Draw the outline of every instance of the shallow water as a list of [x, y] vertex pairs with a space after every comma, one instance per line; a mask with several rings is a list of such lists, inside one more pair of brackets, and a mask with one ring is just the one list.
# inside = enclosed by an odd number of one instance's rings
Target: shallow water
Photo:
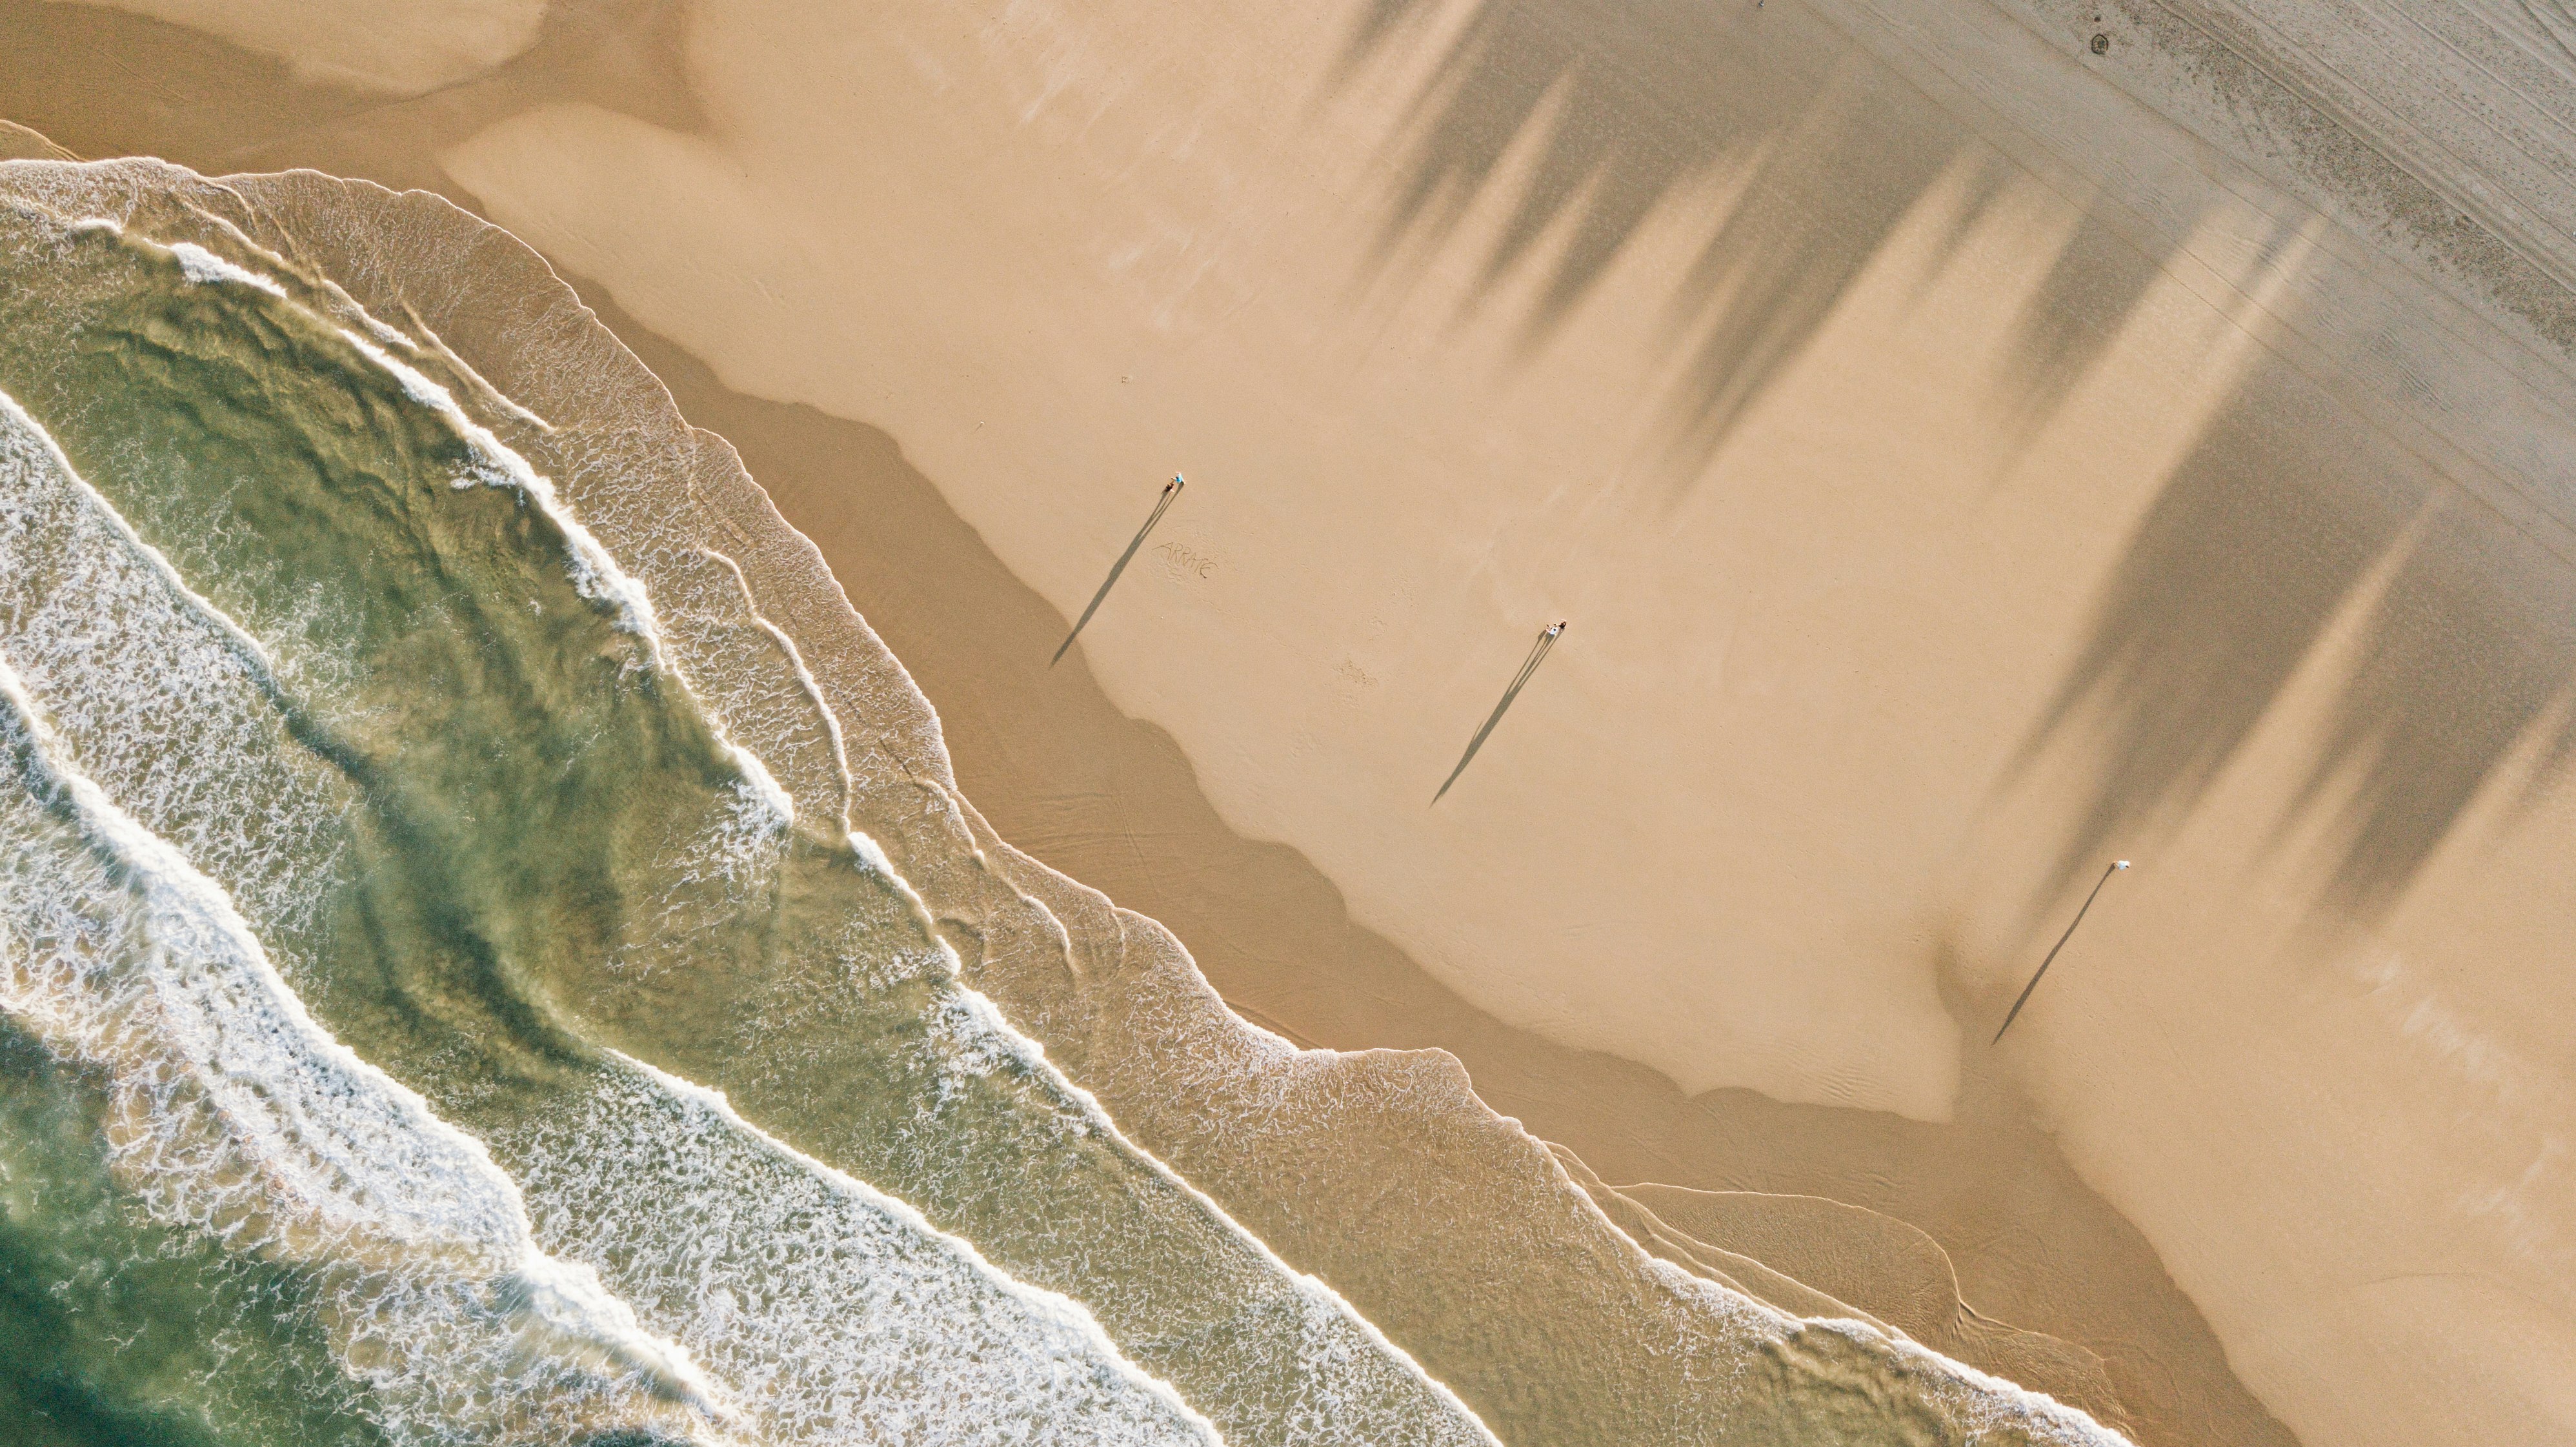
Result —
[[[312, 265], [260, 247], [223, 217], [235, 200], [169, 168], [8, 165], [0, 177], [0, 837], [0, 1166], [8, 1315], [37, 1353], [0, 1373], [1, 1407], [61, 1441], [432, 1442], [504, 1441], [1481, 1443], [1488, 1425], [1405, 1349], [1145, 1150], [979, 992], [911, 884], [850, 818], [874, 760], [786, 635], [747, 609], [735, 560], [637, 520], [655, 495], [588, 471], [615, 463], [458, 365], [417, 318], [373, 316]], [[1565, 1377], [1479, 1388], [1535, 1441], [1636, 1424], [1657, 1440], [2077, 1440], [2087, 1429], [1863, 1333], [1807, 1332], [1704, 1283], [1666, 1282], [1622, 1247], [1614, 1260], [1507, 1263], [1458, 1281], [1456, 1320], [1406, 1320], [1402, 1332], [1452, 1361], [1495, 1330], [1479, 1313], [1512, 1275], [1615, 1283], [1624, 1336], [1567, 1321]], [[1365, 1213], [1331, 1193], [1272, 1212], [1356, 1232]], [[1508, 1244], [1511, 1220], [1451, 1220], [1457, 1250]], [[1115, 1049], [1151, 1050], [1149, 1010]], [[1374, 1168], [1402, 1201], [1401, 1154]]]

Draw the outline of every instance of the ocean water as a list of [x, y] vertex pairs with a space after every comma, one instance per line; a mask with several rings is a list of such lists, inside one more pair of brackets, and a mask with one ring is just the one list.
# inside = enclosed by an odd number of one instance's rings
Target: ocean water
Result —
[[[756, 517], [738, 557], [661, 520], [712, 439], [674, 433], [658, 462], [510, 396], [455, 357], [417, 309], [362, 306], [424, 227], [486, 245], [469, 219], [295, 182], [260, 193], [160, 166], [0, 165], [0, 1123], [0, 1419], [24, 1442], [1368, 1443], [2104, 1441], [2089, 1420], [1859, 1328], [1798, 1323], [1637, 1253], [1527, 1144], [1435, 1079], [1421, 1093], [1465, 1122], [1456, 1150], [1517, 1149], [1471, 1206], [1415, 1188], [1404, 1143], [1315, 1162], [1292, 1191], [1263, 1173], [1311, 1112], [1254, 1082], [1332, 1063], [1238, 1029], [1239, 1059], [1185, 1048], [1205, 990], [1141, 970], [1078, 992], [1078, 931], [1013, 889], [1036, 944], [959, 905], [981, 846], [936, 855], [912, 835], [973, 830], [887, 738], [928, 716], [895, 667], [854, 702], [752, 598]], [[560, 299], [501, 291], [475, 304], [544, 335]], [[1336, 1265], [1388, 1318], [1380, 1322], [1281, 1253]], [[1142, 1145], [1104, 1097], [1181, 1151], [1206, 1190]], [[1120, 1029], [1071, 1003], [1127, 991]], [[1069, 962], [1044, 989], [1013, 971], [1038, 955]], [[1217, 1201], [1259, 1204], [1266, 1242]]]

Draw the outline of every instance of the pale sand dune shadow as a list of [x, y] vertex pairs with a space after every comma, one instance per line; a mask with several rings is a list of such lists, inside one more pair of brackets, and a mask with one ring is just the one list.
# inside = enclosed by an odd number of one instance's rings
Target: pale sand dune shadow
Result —
[[103, 7], [38, 0], [0, 0], [0, 55], [45, 57], [42, 65], [0, 65], [0, 112], [81, 156], [155, 155], [209, 174], [307, 166], [366, 176], [388, 186], [439, 189], [443, 177], [427, 157], [506, 115], [547, 102], [588, 102], [677, 131], [702, 132], [708, 123], [679, 70], [677, 42], [689, 8], [680, 0], [554, 0], [531, 47], [484, 74], [415, 96], [393, 96], [298, 78], [284, 62], [187, 28]]
[[[1381, 226], [1377, 264], [1383, 271], [1411, 247], [1449, 242], [1478, 198], [1508, 183], [1518, 151], [1535, 146], [1538, 157], [1481, 265], [1487, 292], [1522, 264], [1536, 264], [1545, 280], [1520, 325], [1525, 348], [1542, 347], [1650, 221], [1723, 179], [1738, 182], [1733, 201], [1687, 221], [1705, 238], [1668, 295], [1660, 344], [1678, 366], [1661, 411], [1666, 466], [1680, 492], [1705, 469], [1739, 420], [1794, 362], [1873, 259], [1942, 191], [1938, 252], [1955, 250], [2006, 192], [2016, 169], [1941, 106], [1920, 95], [1812, 11], [1674, 0], [1483, 0], [1445, 48], [1388, 146], [1400, 175]], [[2026, 442], [2114, 338], [2198, 218], [2176, 215], [2141, 244], [2090, 220], [2065, 241], [2021, 315], [1999, 383], [2013, 443]], [[1343, 84], [1378, 54], [1425, 42], [1432, 0], [1376, 0], [1344, 49]]]

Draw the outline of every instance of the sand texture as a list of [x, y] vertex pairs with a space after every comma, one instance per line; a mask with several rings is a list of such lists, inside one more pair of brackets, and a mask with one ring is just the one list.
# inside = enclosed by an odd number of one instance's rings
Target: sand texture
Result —
[[[2550, 1442], [2576, 1429], [2576, 1254], [2564, 862], [2576, 741], [2573, 314], [2553, 236], [2558, 75], [2535, 59], [2497, 143], [2459, 118], [2467, 70], [2336, 91], [2333, 43], [2283, 6], [1372, 0], [1328, 6], [556, 5], [515, 59], [410, 100], [294, 57], [103, 9], [7, 0], [0, 43], [57, 62], [0, 76], [0, 112], [85, 155], [156, 153], [212, 173], [305, 166], [440, 192], [534, 245], [749, 471], [736, 503], [810, 537], [872, 635], [826, 590], [795, 584], [851, 681], [909, 670], [955, 811], [899, 850], [1007, 1003], [1134, 1129], [1525, 1441], [1600, 1404], [1511, 1396], [1545, 1348], [1409, 1281], [1442, 1209], [1476, 1202], [1558, 1250], [1523, 1305], [1605, 1327], [1598, 1380], [1629, 1381], [1653, 1293], [1627, 1244], [1800, 1315], [1853, 1314], [2058, 1395], [2153, 1444]], [[1405, 1181], [1376, 1240], [1300, 1218], [1297, 1199]], [[1176, 470], [1191, 481], [1060, 663], [1049, 657]], [[1988, 1037], [2111, 858], [2130, 858], [2000, 1047]], [[1022, 894], [1064, 922], [1071, 982], [1012, 964]], [[1445, 796], [1431, 803], [1545, 623], [1571, 624]], [[2450, 55], [2546, 39], [2448, 6]], [[1230, 1025], [1197, 975], [1245, 1016], [1303, 1045], [1454, 1054], [1300, 1055]], [[491, 317], [445, 337], [480, 368], [502, 366]], [[1284, 1120], [1238, 1160], [1214, 1120]]]

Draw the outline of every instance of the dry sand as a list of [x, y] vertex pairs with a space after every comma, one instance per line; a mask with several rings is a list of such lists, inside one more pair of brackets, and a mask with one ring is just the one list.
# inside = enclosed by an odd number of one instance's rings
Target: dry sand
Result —
[[[1928, 1231], [1977, 1310], [2088, 1348], [2146, 1441], [2543, 1442], [2576, 1427], [2576, 1223], [2570, 1223], [2567, 899], [2571, 414], [2563, 295], [2463, 222], [2141, 8], [2064, 28], [1973, 5], [1383, 4], [1304, 11], [1245, 6], [568, 8], [491, 79], [398, 105], [172, 29], [64, 5], [0, 9], [12, 52], [60, 56], [60, 69], [0, 80], [0, 109], [89, 154], [150, 150], [208, 170], [302, 164], [447, 190], [585, 277], [696, 421], [728, 435], [941, 709], [964, 787], [1010, 840], [1174, 927], [1231, 1002], [1315, 1044], [1447, 1045], [1487, 1099], [1617, 1182], [1828, 1197]], [[2134, 856], [2000, 1051], [1983, 1041], [2081, 890], [2111, 853]], [[1043, 661], [1176, 467], [1193, 483], [1059, 671]], [[1426, 804], [1542, 622], [1574, 626], [1447, 799]], [[1924, 1276], [1860, 1270], [1838, 1298], [1899, 1326]], [[1679, 1243], [1758, 1257], [1630, 1191]]]

